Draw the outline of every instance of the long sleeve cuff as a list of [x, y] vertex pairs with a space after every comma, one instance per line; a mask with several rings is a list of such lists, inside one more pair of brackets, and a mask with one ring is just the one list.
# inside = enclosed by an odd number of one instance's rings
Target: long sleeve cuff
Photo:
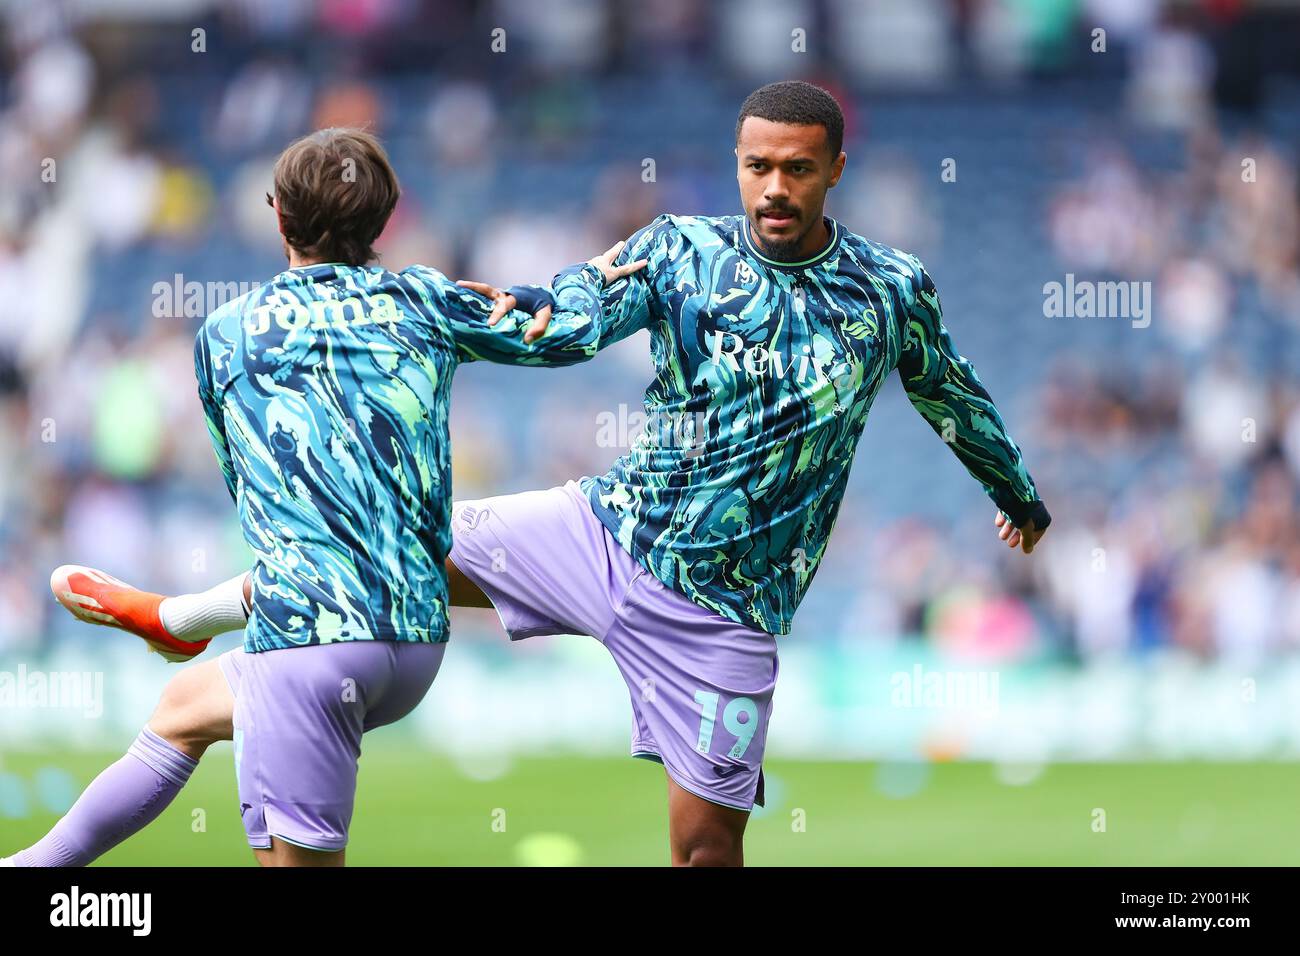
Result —
[[999, 508], [1009, 517], [1016, 528], [1023, 528], [1029, 521], [1033, 521], [1036, 529], [1041, 530], [1047, 528], [1051, 521], [1051, 517], [1042, 500], [1038, 499], [1028, 502], [1010, 499], [999, 503]]

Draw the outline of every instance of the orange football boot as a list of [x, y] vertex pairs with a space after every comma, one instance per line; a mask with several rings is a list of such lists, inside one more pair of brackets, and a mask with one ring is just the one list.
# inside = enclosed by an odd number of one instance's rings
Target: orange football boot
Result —
[[62, 565], [51, 574], [50, 585], [56, 599], [77, 618], [86, 622], [125, 630], [143, 639], [151, 650], [172, 662], [187, 661], [202, 653], [212, 638], [191, 642], [174, 637], [166, 630], [159, 616], [159, 607], [165, 596], [137, 589], [97, 569], [75, 565]]

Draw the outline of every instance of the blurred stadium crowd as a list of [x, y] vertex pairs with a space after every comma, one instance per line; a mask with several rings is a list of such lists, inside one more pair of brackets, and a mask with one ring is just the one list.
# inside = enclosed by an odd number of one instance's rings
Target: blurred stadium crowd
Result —
[[[146, 2], [5, 4], [0, 88], [0, 652], [37, 653], [60, 641], [91, 640], [50, 600], [45, 579], [59, 562], [91, 563], [155, 590], [190, 590], [238, 570], [246, 559], [194, 394], [191, 346], [197, 326], [228, 289], [269, 278], [285, 266], [265, 195], [275, 154], [289, 139], [319, 125], [370, 124], [388, 143], [406, 192], [380, 247], [389, 267], [424, 261], [450, 274], [501, 283], [541, 281], [665, 213], [737, 213], [732, 130], [740, 99], [761, 82], [796, 75], [828, 85], [847, 107], [849, 167], [829, 210], [855, 232], [919, 253], [937, 280], [952, 336], [998, 400], [1056, 521], [1035, 559], [1010, 554], [993, 537], [993, 507], [891, 383], [874, 411], [835, 536], [791, 639], [884, 642], [924, 639], [984, 657], [1089, 659], [1177, 646], [1204, 657], [1300, 650], [1300, 81], [1280, 66], [1300, 64], [1297, 21], [1234, 3], [894, 0], [695, 3], [688, 0], [493, 2], [185, 0], [166, 7]], [[580, 368], [555, 371], [467, 368], [457, 378], [452, 429], [458, 498], [544, 487], [604, 469], [633, 436], [603, 441], [602, 423], [632, 417], [651, 373], [645, 338], [637, 336]], [[1047, 317], [1043, 286], [1066, 278], [1151, 282], [1153, 321]]]

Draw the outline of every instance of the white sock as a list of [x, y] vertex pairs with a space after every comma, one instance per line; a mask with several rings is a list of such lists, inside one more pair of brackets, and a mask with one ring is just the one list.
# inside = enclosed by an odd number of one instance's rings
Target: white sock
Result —
[[237, 576], [204, 592], [166, 598], [159, 605], [159, 614], [162, 624], [172, 636], [184, 641], [198, 642], [228, 631], [242, 629], [247, 623], [249, 611], [242, 592], [246, 573]]

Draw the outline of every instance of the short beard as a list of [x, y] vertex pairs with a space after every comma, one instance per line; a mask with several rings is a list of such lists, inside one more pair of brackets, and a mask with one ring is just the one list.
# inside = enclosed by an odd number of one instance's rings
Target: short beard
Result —
[[775, 241], [764, 238], [755, 230], [751, 230], [758, 246], [767, 257], [779, 262], [794, 262], [799, 253], [799, 249], [811, 228], [804, 233], [795, 237]]

